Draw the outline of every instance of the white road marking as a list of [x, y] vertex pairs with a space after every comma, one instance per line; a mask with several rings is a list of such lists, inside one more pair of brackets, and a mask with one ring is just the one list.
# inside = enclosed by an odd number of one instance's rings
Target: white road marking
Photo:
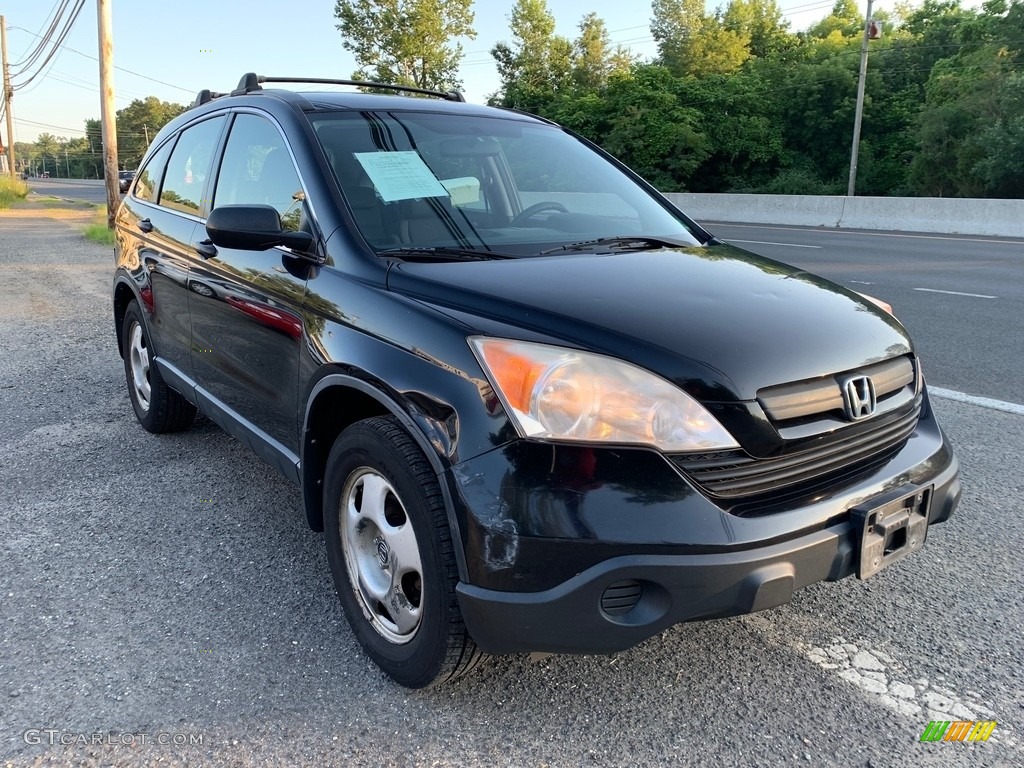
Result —
[[986, 408], [1012, 413], [1018, 415], [1024, 415], [1024, 405], [988, 398], [971, 395], [957, 391], [936, 387], [928, 386], [929, 394], [942, 398], [970, 404]]
[[900, 661], [881, 651], [865, 646], [859, 647], [841, 638], [834, 638], [831, 644], [821, 647], [798, 641], [794, 644], [808, 659], [824, 670], [829, 670], [848, 683], [858, 688], [871, 699], [896, 712], [921, 721], [921, 730], [928, 720], [948, 721], [969, 720], [997, 720], [999, 724], [989, 741], [1013, 747], [1019, 742], [1013, 728], [1005, 725], [1000, 715], [978, 700], [979, 696], [973, 692], [964, 697], [945, 687], [944, 679], [939, 675], [940, 684], [923, 677], [912, 679], [910, 672]]
[[880, 237], [945, 240], [967, 242], [989, 242], [999, 244], [1024, 244], [1024, 240], [1003, 238], [991, 238], [982, 236], [964, 237], [921, 234], [903, 234], [865, 230], [858, 230], [808, 226], [802, 227], [769, 226], [705, 220], [704, 222], [697, 222], [729, 227], [804, 232], [824, 232], [829, 234], [850, 235], [860, 235]]
[[990, 299], [996, 299], [996, 296], [954, 291], [926, 288], [914, 288], [915, 291], [927, 292], [972, 297]]
[[794, 247], [816, 249], [821, 249], [823, 246], [811, 245], [806, 245], [787, 243], [783, 243], [760, 241], [730, 239], [725, 242], [735, 243], [754, 244], [759, 244], [775, 246]]
[[851, 283], [866, 285], [871, 285], [875, 284], [873, 282], [865, 281], [853, 280], [848, 281]]

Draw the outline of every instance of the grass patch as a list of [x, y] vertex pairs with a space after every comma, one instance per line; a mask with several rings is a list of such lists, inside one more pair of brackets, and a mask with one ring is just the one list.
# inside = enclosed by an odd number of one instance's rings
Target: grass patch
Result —
[[108, 228], [105, 210], [98, 214], [95, 220], [84, 229], [84, 234], [87, 239], [104, 245], [113, 245], [115, 241], [113, 230]]
[[0, 177], [0, 209], [9, 208], [15, 201], [22, 200], [27, 196], [29, 190], [27, 185], [20, 179], [12, 178], [6, 174]]

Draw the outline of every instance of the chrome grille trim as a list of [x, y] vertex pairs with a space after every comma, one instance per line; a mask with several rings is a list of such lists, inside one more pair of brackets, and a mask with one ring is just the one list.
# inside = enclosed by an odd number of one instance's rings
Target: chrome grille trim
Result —
[[887, 361], [825, 377], [769, 387], [758, 391], [756, 398], [765, 412], [775, 424], [802, 418], [825, 415], [831, 411], [843, 411], [843, 397], [839, 381], [850, 376], [867, 376], [871, 378], [879, 402], [909, 386], [912, 395], [915, 384], [915, 364], [909, 356], [902, 356]]

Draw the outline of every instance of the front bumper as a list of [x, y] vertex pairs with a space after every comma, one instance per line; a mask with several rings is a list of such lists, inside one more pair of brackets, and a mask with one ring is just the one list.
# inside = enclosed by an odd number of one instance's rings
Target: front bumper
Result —
[[[482, 650], [497, 654], [521, 652], [610, 653], [628, 648], [675, 624], [691, 620], [719, 618], [759, 611], [789, 602], [795, 590], [819, 581], [834, 581], [855, 573], [859, 534], [850, 520], [791, 540], [746, 551], [712, 554], [678, 555], [626, 555], [610, 558], [545, 591], [528, 593], [498, 591], [461, 583], [456, 590], [468, 630]], [[959, 500], [961, 489], [955, 457], [935, 481], [931, 521], [948, 519]]]
[[448, 476], [449, 489], [457, 504], [467, 571], [456, 591], [468, 630], [482, 649], [491, 653], [540, 652], [608, 653], [628, 648], [676, 623], [750, 613], [789, 602], [795, 590], [816, 582], [838, 580], [856, 572], [862, 532], [850, 512], [902, 487], [932, 488], [929, 525], [949, 519], [961, 496], [957, 461], [928, 408], [909, 442], [877, 471], [846, 486], [794, 504], [790, 510], [745, 518], [723, 511], [653, 452], [608, 449], [593, 456], [593, 449], [517, 443], [457, 465]]

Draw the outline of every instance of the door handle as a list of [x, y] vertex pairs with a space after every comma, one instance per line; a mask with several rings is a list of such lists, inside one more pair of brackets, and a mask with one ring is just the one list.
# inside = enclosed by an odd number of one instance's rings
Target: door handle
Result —
[[193, 243], [193, 249], [204, 259], [208, 259], [216, 256], [218, 252], [216, 247], [211, 240], [207, 239]]
[[152, 221], [148, 218], [143, 218], [137, 222], [137, 225], [140, 230], [145, 233], [150, 233], [153, 229]]

